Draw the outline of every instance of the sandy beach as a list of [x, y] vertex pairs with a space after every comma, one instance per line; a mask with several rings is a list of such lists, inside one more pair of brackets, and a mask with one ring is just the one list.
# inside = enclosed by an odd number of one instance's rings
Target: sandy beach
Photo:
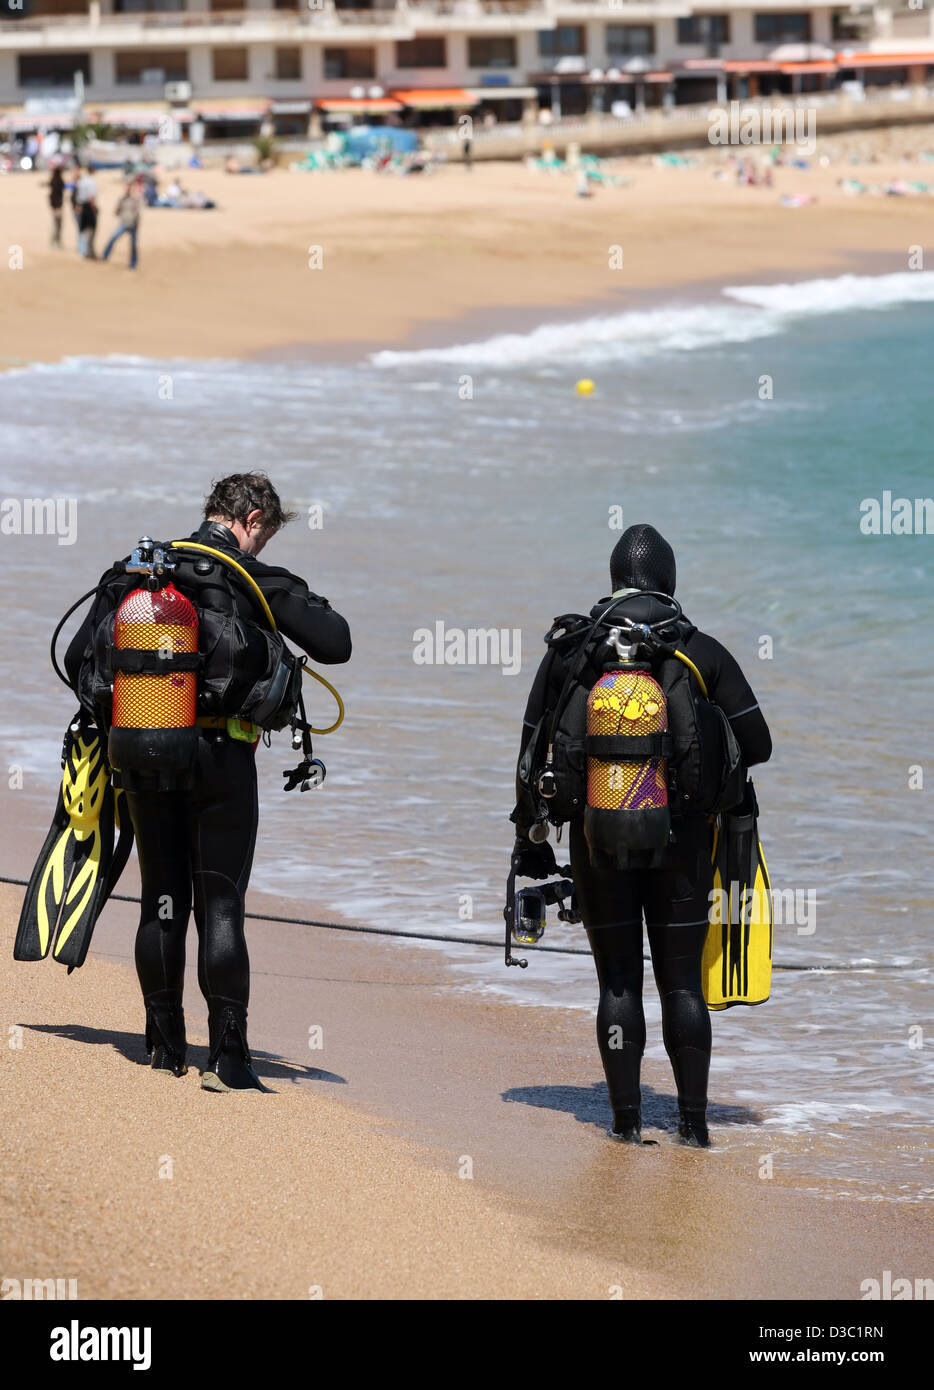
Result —
[[[271, 1095], [216, 1097], [200, 1091], [196, 1067], [206, 1056], [206, 1031], [192, 970], [187, 987], [192, 1071], [179, 1082], [144, 1066], [140, 1006], [131, 963], [133, 908], [113, 902], [100, 922], [93, 957], [72, 977], [51, 961], [2, 971], [4, 1165], [0, 1238], [6, 1275], [77, 1278], [79, 1298], [722, 1298], [859, 1299], [861, 1281], [885, 1269], [923, 1271], [931, 1237], [931, 1213], [913, 1205], [835, 1202], [759, 1176], [764, 1137], [753, 1122], [746, 1148], [728, 1155], [685, 1150], [664, 1130], [652, 1130], [657, 1144], [633, 1150], [605, 1138], [605, 1102], [589, 1017], [517, 1007], [455, 990], [435, 956], [334, 932], [306, 932], [251, 923], [254, 1058]], [[676, 1114], [669, 1075], [650, 1062], [643, 1078], [656, 1110]], [[2, 888], [0, 950], [9, 961], [20, 890]], [[309, 1052], [306, 1039], [311, 1025], [323, 1028], [324, 1047]], [[295, 971], [295, 949], [314, 966]]]
[[[5, 365], [79, 354], [210, 358], [348, 352], [439, 336], [456, 341], [460, 320], [500, 327], [521, 314], [533, 322], [579, 306], [597, 312], [631, 307], [645, 291], [672, 293], [700, 284], [906, 270], [910, 247], [922, 244], [931, 213], [931, 197], [851, 197], [840, 189], [841, 177], [880, 185], [898, 179], [934, 182], [934, 165], [916, 160], [934, 141], [928, 126], [907, 128], [826, 138], [808, 169], [778, 168], [773, 188], [738, 186], [732, 177], [714, 178], [723, 158], [710, 151], [694, 168], [658, 168], [648, 156], [615, 161], [611, 168], [629, 183], [578, 200], [573, 176], [531, 172], [519, 164], [477, 165], [470, 174], [454, 163], [428, 176], [402, 178], [356, 170], [309, 175], [280, 169], [258, 178], [211, 170], [186, 172], [185, 184], [217, 200], [216, 210], [150, 209], [143, 214], [139, 271], [128, 273], [126, 243], [118, 243], [111, 264], [83, 262], [75, 255], [74, 223], [66, 207], [63, 251], [51, 251], [43, 174], [7, 176], [2, 185], [3, 246], [22, 248], [22, 269], [4, 271]], [[97, 174], [102, 212], [97, 242], [100, 253], [112, 228], [122, 178], [115, 170]], [[780, 197], [804, 194], [817, 200], [803, 207], [782, 207]]]
[[[479, 946], [475, 974], [458, 973], [435, 946], [250, 919], [250, 1042], [267, 1095], [202, 1093], [197, 1069], [207, 1061], [207, 1024], [189, 931], [186, 992], [191, 1072], [179, 1081], [146, 1067], [131, 902], [108, 904], [86, 965], [71, 977], [54, 961], [12, 965], [12, 945], [23, 889], [0, 883], [0, 1277], [77, 1280], [79, 1299], [860, 1299], [867, 1278], [928, 1275], [934, 1216], [921, 1195], [924, 1118], [862, 1104], [902, 1085], [910, 1107], [923, 1082], [888, 1079], [889, 1055], [917, 1014], [916, 974], [893, 975], [890, 1017], [859, 973], [829, 977], [827, 991], [850, 992], [851, 1012], [832, 1019], [810, 976], [781, 981], [772, 1010], [745, 1011], [751, 1049], [784, 1038], [799, 1067], [781, 1107], [813, 1105], [806, 1125], [780, 1127], [755, 1075], [735, 1065], [712, 1076], [709, 1153], [679, 1146], [674, 1082], [655, 1035], [642, 1072], [646, 1144], [638, 1149], [609, 1141], [607, 1096], [587, 1003], [521, 1004], [502, 996], [502, 952]], [[129, 273], [124, 242], [108, 264], [80, 261], [67, 209], [63, 250], [50, 250], [44, 175], [0, 179], [5, 367], [82, 355], [343, 361], [377, 348], [440, 342], [667, 300], [702, 302], [718, 285], [904, 271], [932, 221], [931, 196], [848, 196], [839, 182], [934, 181], [931, 127], [835, 137], [808, 169], [778, 168], [772, 187], [741, 187], [712, 153], [692, 168], [659, 167], [647, 156], [612, 164], [624, 184], [577, 199], [574, 180], [503, 163], [402, 178], [354, 171], [245, 177], [193, 170], [184, 182], [218, 200], [216, 211], [144, 211], [139, 271]], [[486, 685], [411, 684], [411, 613], [434, 601], [467, 620], [465, 593], [484, 622], [503, 594], [529, 600], [530, 575], [500, 580], [497, 556], [516, 544], [508, 491], [491, 525], [485, 488], [523, 485], [545, 396], [513, 392], [501, 437], [465, 436], [464, 458], [483, 457], [473, 514], [439, 462], [435, 494], [405, 455], [453, 426], [413, 391], [395, 416], [372, 386], [319, 403], [331, 433], [308, 431], [305, 395], [265, 399], [227, 454], [218, 426], [239, 365], [215, 388], [208, 366], [176, 422], [153, 428], [141, 395], [93, 382], [95, 432], [80, 468], [90, 519], [77, 556], [22, 546], [28, 581], [55, 594], [11, 614], [7, 670], [23, 677], [9, 725], [8, 762], [26, 762], [22, 738], [44, 739], [53, 783], [60, 709], [45, 691], [47, 629], [84, 572], [141, 511], [180, 503], [179, 478], [197, 486], [229, 465], [294, 459], [296, 498], [318, 448], [314, 485], [334, 503], [325, 536], [294, 552], [360, 632], [361, 666], [338, 676], [354, 714], [327, 785], [354, 823], [284, 814], [261, 802], [259, 856], [283, 857], [282, 897], [249, 891], [252, 912], [399, 924], [393, 906], [413, 930], [457, 930], [450, 865], [487, 816], [504, 841], [462, 874], [479, 901], [502, 902], [490, 865], [506, 863], [505, 807], [493, 807], [487, 781], [506, 763], [486, 736], [499, 696]], [[53, 463], [69, 470], [76, 441], [56, 416], [45, 433], [43, 379], [76, 391], [68, 410], [84, 422], [81, 371], [5, 377], [14, 407], [26, 406], [16, 468], [33, 467], [51, 494]], [[687, 477], [687, 513], [723, 487], [730, 444], [678, 475], [669, 432], [641, 481], [635, 451], [611, 483], [655, 504]], [[0, 805], [4, 876], [27, 877], [48, 821], [10, 787]], [[425, 763], [453, 717], [469, 753], [457, 819]], [[847, 935], [850, 899], [831, 895], [818, 950], [842, 964], [870, 949]], [[819, 675], [770, 707], [784, 760], [795, 756], [794, 711], [826, 697]], [[571, 510], [564, 463], [582, 443], [577, 423], [562, 458], [537, 460], [534, 492]], [[627, 427], [604, 389], [607, 414], [590, 420], [594, 476]], [[832, 761], [825, 779], [847, 815], [878, 768], [841, 774]], [[399, 433], [399, 472], [373, 470], [369, 450], [382, 429]], [[120, 174], [102, 171], [99, 252], [112, 228]], [[750, 634], [773, 622], [771, 569], [766, 599], [748, 595]], [[791, 589], [773, 623], [788, 626], [788, 665], [797, 664]], [[549, 513], [528, 524], [542, 553], [555, 556]], [[847, 1124], [857, 1127], [868, 1167], [847, 1168]], [[860, 856], [858, 826], [849, 818], [828, 839]], [[422, 898], [391, 898], [380, 857]], [[607, 482], [587, 495], [605, 542]], [[410, 591], [396, 584], [400, 558], [418, 552]], [[924, 922], [920, 879], [899, 901]], [[828, 882], [825, 865], [797, 860], [805, 882]], [[812, 783], [792, 762], [764, 775]], [[790, 857], [803, 830], [792, 822], [780, 851]], [[703, 411], [688, 395], [680, 404], [692, 429]], [[903, 1188], [883, 1173], [882, 1162], [902, 1162]], [[271, 428], [295, 405], [295, 435]], [[897, 922], [878, 957], [902, 950]], [[745, 457], [769, 459], [761, 430]], [[577, 535], [591, 537], [595, 523], [578, 511]], [[133, 863], [119, 889], [139, 891]]]

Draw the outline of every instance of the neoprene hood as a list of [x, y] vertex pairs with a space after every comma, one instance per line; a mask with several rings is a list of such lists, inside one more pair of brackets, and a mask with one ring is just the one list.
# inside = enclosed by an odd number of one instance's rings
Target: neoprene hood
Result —
[[647, 524], [638, 524], [628, 528], [617, 543], [611, 555], [610, 568], [611, 583], [614, 591], [626, 587], [645, 591], [654, 589], [673, 597], [676, 581], [676, 566], [674, 553], [670, 545], [655, 528]]

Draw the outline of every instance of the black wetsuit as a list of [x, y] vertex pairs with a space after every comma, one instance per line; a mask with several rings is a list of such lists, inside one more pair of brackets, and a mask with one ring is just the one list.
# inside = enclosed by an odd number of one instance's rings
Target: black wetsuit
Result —
[[[136, 966], [147, 1008], [180, 1005], [184, 977], [186, 933], [192, 904], [199, 938], [198, 981], [206, 999], [229, 1001], [245, 1012], [249, 995], [249, 962], [244, 932], [244, 896], [250, 874], [257, 827], [257, 792], [253, 746], [215, 729], [201, 729], [193, 788], [189, 790], [126, 794], [136, 838], [142, 886], [141, 917], [136, 943]], [[266, 598], [281, 632], [321, 665], [346, 662], [352, 653], [348, 622], [288, 570], [270, 566], [240, 550], [232, 532], [222, 524], [205, 522], [191, 538], [231, 554], [254, 578]], [[65, 667], [74, 686], [94, 628], [114, 598], [102, 595], [69, 646]], [[235, 601], [243, 617], [261, 621], [255, 601], [242, 586], [234, 586]], [[125, 588], [135, 588], [139, 577], [130, 576]]]
[[[617, 1130], [627, 1127], [622, 1117], [640, 1109], [640, 1068], [646, 1040], [642, 995], [643, 972], [642, 923], [645, 918], [655, 977], [661, 1000], [664, 1043], [674, 1071], [680, 1108], [696, 1112], [705, 1110], [711, 1045], [710, 1021], [701, 986], [701, 961], [708, 924], [709, 896], [712, 886], [712, 828], [705, 816], [672, 816], [672, 836], [664, 868], [598, 871], [591, 867], [581, 818], [571, 823], [569, 841], [571, 867], [580, 910], [594, 956], [600, 991], [597, 1018], [597, 1035]], [[735, 658], [714, 638], [689, 626], [678, 645], [700, 669], [710, 696], [727, 714], [747, 767], [769, 760], [772, 739], [755, 697]], [[558, 653], [549, 650], [536, 673], [525, 715], [522, 750], [545, 711], [556, 706], [568, 670]], [[591, 611], [595, 617], [608, 603], [605, 599]], [[642, 612], [629, 615], [642, 620]]]

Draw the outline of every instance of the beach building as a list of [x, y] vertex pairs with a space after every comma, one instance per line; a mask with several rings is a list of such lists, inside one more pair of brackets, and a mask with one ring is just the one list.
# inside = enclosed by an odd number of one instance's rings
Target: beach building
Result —
[[303, 136], [358, 121], [445, 126], [467, 111], [486, 124], [573, 117], [593, 112], [622, 115], [645, 108], [828, 90], [847, 82], [874, 85], [934, 85], [934, 7], [922, 0], [897, 0], [898, 9], [793, 0], [740, 0], [698, 5], [677, 0], [372, 0], [74, 0], [5, 0], [0, 28], [0, 127], [8, 131], [65, 130], [78, 119], [101, 121], [114, 129], [186, 136], [193, 128], [206, 139], [247, 138], [262, 131]]

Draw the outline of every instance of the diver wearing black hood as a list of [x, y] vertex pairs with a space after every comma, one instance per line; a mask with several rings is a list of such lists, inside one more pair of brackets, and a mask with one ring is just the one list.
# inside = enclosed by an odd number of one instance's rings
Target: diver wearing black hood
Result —
[[[672, 837], [663, 867], [625, 870], [592, 868], [581, 819], [570, 822], [570, 860], [581, 915], [592, 948], [600, 990], [597, 1018], [597, 1035], [613, 1113], [612, 1136], [633, 1143], [641, 1140], [640, 1068], [647, 1035], [642, 1000], [643, 971], [642, 924], [645, 918], [655, 977], [661, 999], [663, 1036], [677, 1085], [681, 1139], [691, 1145], [705, 1147], [710, 1143], [705, 1119], [712, 1030], [701, 986], [701, 963], [708, 925], [709, 897], [713, 885], [711, 821], [704, 815], [672, 815]], [[702, 673], [711, 700], [726, 713], [747, 767], [769, 760], [772, 740], [756, 699], [736, 660], [717, 640], [687, 624], [678, 644]], [[660, 600], [649, 597], [650, 590], [673, 596], [676, 582], [675, 555], [669, 543], [650, 525], [635, 525], [624, 533], [611, 554], [610, 573], [614, 599], [633, 593], [625, 615], [638, 622], [651, 622], [666, 613]], [[542, 716], [558, 702], [568, 670], [557, 651], [549, 649], [536, 675], [526, 708], [520, 757]], [[528, 841], [529, 826], [518, 823], [516, 847], [522, 876], [544, 878], [558, 871], [551, 844]], [[607, 606], [605, 599], [591, 610], [594, 618]]]

